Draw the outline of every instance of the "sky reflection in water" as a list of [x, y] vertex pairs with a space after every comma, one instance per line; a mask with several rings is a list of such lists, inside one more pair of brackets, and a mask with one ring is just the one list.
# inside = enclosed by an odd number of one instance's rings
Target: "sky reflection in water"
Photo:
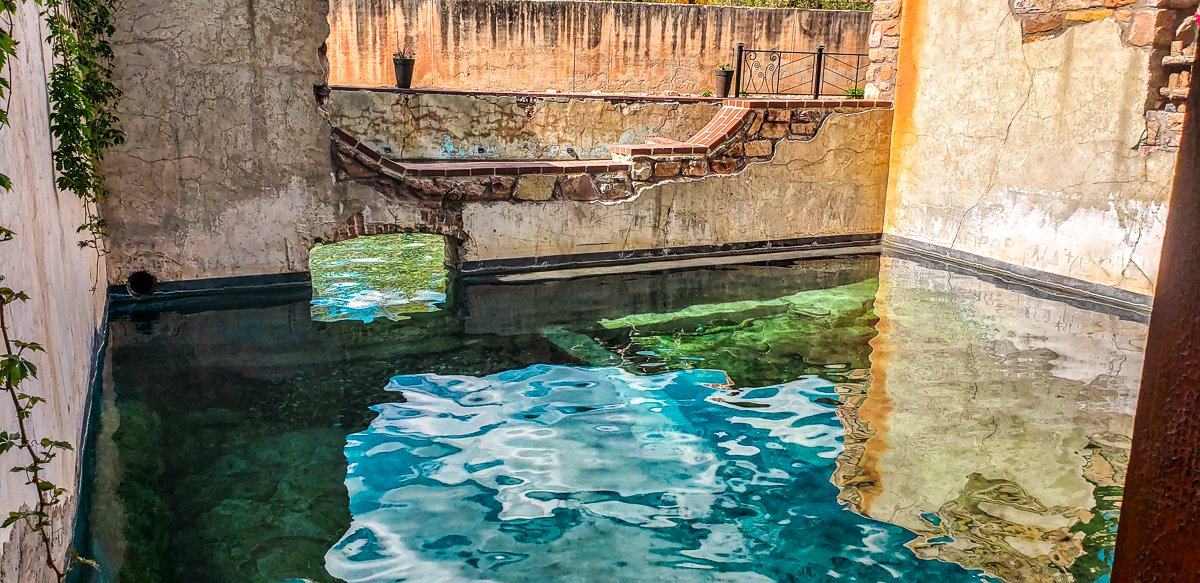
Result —
[[843, 428], [834, 413], [835, 383], [811, 375], [772, 387], [732, 390], [724, 371], [688, 370], [640, 377], [620, 369], [540, 365], [483, 377], [412, 375], [394, 377], [388, 389], [402, 392], [406, 401], [373, 406], [380, 415], [365, 432], [350, 435], [346, 449], [352, 526], [325, 559], [330, 574], [352, 583], [410, 580], [804, 581], [985, 580], [953, 564], [918, 560], [903, 544], [915, 538], [905, 530], [851, 513], [837, 503], [838, 490], [828, 481], [842, 447]]

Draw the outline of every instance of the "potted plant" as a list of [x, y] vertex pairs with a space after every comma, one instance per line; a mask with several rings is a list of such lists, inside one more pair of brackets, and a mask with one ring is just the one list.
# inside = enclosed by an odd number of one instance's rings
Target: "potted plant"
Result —
[[715, 92], [718, 97], [728, 97], [731, 85], [733, 74], [732, 65], [724, 64], [714, 71], [715, 79]]
[[412, 78], [415, 59], [415, 50], [408, 48], [403, 49], [392, 54], [395, 73], [396, 84], [397, 88], [406, 89], [411, 87]]

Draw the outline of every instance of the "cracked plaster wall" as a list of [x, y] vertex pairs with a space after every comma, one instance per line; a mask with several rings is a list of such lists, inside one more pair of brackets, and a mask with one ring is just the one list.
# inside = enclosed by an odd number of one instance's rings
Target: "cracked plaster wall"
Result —
[[399, 94], [383, 92], [334, 90], [328, 102], [330, 122], [372, 147], [394, 158], [572, 159], [566, 150], [570, 146], [581, 159], [610, 159], [609, 145], [643, 143], [648, 135], [686, 140], [704, 127], [720, 107], [717, 103], [637, 102], [596, 99], [542, 98], [488, 95]]
[[1150, 79], [1150, 51], [1125, 45], [1114, 17], [1072, 27], [1057, 37], [1023, 45], [1020, 26], [1004, 0], [906, 0], [902, 17], [902, 38], [885, 233], [1142, 294], [1153, 294], [1174, 167], [1174, 154], [1165, 152], [1138, 153], [1145, 126], [1143, 116]]
[[832, 114], [811, 141], [780, 141], [770, 162], [751, 164], [739, 173], [658, 183], [642, 189], [634, 200], [612, 203], [560, 201], [541, 204], [469, 203], [463, 204], [463, 227], [468, 237], [460, 250], [463, 261], [475, 261], [582, 253], [765, 241], [818, 236], [879, 233], [882, 225], [892, 111], [874, 110], [855, 114]]
[[[12, 180], [13, 190], [0, 193], [0, 225], [15, 231], [15, 240], [0, 243], [0, 286], [26, 291], [31, 299], [5, 308], [11, 338], [41, 343], [47, 350], [29, 358], [39, 369], [38, 378], [26, 380], [21, 388], [48, 400], [37, 407], [27, 424], [35, 437], [70, 441], [79, 451], [88, 407], [89, 384], [98, 345], [97, 331], [103, 325], [105, 308], [104, 261], [94, 250], [76, 245], [82, 237], [74, 231], [86, 219], [80, 201], [73, 193], [56, 190], [48, 115], [47, 75], [52, 65], [50, 48], [41, 42], [44, 23], [38, 18], [38, 5], [18, 2], [11, 29], [17, 54], [5, 66], [4, 77], [11, 82], [12, 92], [5, 95], [10, 124], [0, 130], [0, 170]], [[47, 567], [41, 541], [24, 527], [0, 528], [0, 582], [39, 583], [56, 580]], [[61, 452], [43, 476], [69, 491], [54, 518], [61, 530], [53, 535], [58, 561], [65, 555], [76, 502], [78, 458], [75, 452]], [[26, 452], [14, 450], [0, 456], [0, 516], [36, 504], [36, 497], [24, 474], [8, 472], [9, 468], [30, 463]], [[0, 401], [0, 430], [15, 430], [15, 414], [7, 397]]]
[[330, 21], [333, 27], [329, 47], [332, 84], [391, 86], [395, 80], [390, 54], [407, 47], [417, 52], [412, 86], [461, 89], [599, 91], [614, 92], [674, 90], [691, 94], [713, 89], [713, 69], [731, 61], [737, 41], [753, 47], [813, 52], [820, 43], [833, 52], [866, 53], [870, 12], [751, 8], [624, 2], [591, 2], [542, 0], [333, 0]]
[[136, 270], [149, 270], [162, 281], [307, 270], [309, 234], [335, 229], [359, 210], [383, 203], [368, 187], [332, 184], [328, 124], [317, 107], [312, 88], [326, 81], [319, 51], [328, 33], [324, 0], [125, 0], [117, 6], [113, 39], [115, 82], [125, 94], [116, 109], [127, 137], [126, 143], [108, 152], [103, 167], [110, 193], [102, 209], [111, 229], [110, 282], [120, 283]]

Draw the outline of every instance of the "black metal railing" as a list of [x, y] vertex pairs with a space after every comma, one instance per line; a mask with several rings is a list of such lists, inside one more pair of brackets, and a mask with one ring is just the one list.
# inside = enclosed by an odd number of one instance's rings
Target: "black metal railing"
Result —
[[823, 96], [850, 96], [860, 93], [865, 85], [865, 77], [869, 59], [867, 54], [826, 52], [824, 46], [819, 46], [816, 52], [746, 49], [744, 43], [738, 43], [735, 52], [735, 69], [732, 96], [769, 94], [800, 95], [810, 95], [815, 98]]

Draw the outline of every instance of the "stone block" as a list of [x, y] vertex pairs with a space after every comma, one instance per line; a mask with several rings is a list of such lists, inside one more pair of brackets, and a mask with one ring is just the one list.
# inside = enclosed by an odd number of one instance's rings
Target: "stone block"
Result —
[[[762, 137], [776, 139], [786, 136], [788, 131], [788, 124], [784, 123], [765, 123], [761, 129], [760, 134]], [[747, 155], [754, 155], [749, 153], [749, 144], [746, 145]]]
[[1062, 27], [1064, 20], [1062, 14], [1031, 14], [1024, 17], [1022, 21], [1022, 29], [1025, 34], [1034, 34], [1054, 31]]
[[729, 158], [723, 158], [721, 159], [715, 159], [711, 161], [710, 166], [713, 173], [720, 174], [731, 174], [737, 171], [737, 164], [736, 160]]
[[800, 122], [816, 122], [821, 120], [823, 116], [823, 112], [819, 110], [805, 110], [796, 115], [796, 120]]
[[790, 122], [792, 113], [790, 110], [769, 110], [767, 113], [767, 121], [774, 122]]
[[1055, 0], [1056, 10], [1067, 11], [1082, 10], [1104, 6], [1105, 0]]
[[487, 190], [486, 186], [478, 181], [473, 180], [460, 182], [454, 185], [450, 191], [448, 198], [452, 200], [473, 201], [486, 199]]
[[759, 157], [770, 156], [772, 152], [772, 141], [764, 139], [747, 142], [744, 146], [745, 155], [749, 157]]
[[1147, 135], [1146, 144], [1154, 145], [1157, 143], [1160, 126], [1157, 121], [1148, 121], [1146, 125]]
[[763, 123], [764, 117], [761, 113], [753, 114], [753, 118], [749, 125], [749, 129], [745, 135], [751, 136], [757, 133], [761, 127]]
[[654, 176], [661, 178], [678, 176], [681, 170], [682, 164], [681, 162], [657, 162], [654, 167]]
[[726, 155], [733, 157], [740, 157], [743, 152], [743, 147], [741, 143], [735, 143], [728, 148], [725, 152]]
[[1012, 5], [1014, 13], [1021, 14], [1050, 12], [1052, 5], [1051, 0], [1014, 0]]
[[630, 198], [633, 193], [632, 185], [625, 183], [608, 183], [600, 185], [601, 197], [605, 200], [621, 200]]
[[1175, 112], [1167, 113], [1168, 129], [1173, 132], [1178, 132], [1182, 131], [1185, 117], [1185, 113]]
[[1129, 22], [1132, 16], [1132, 12], [1127, 9], [1120, 9], [1115, 12], [1115, 17], [1118, 22]]
[[492, 191], [495, 198], [507, 198], [511, 195], [517, 179], [509, 176], [496, 176], [491, 178]]
[[449, 191], [452, 184], [443, 180], [417, 179], [405, 179], [405, 186], [412, 190], [416, 196], [422, 197], [439, 198], [446, 196]]
[[1136, 0], [1106, 0], [1105, 5], [1106, 7], [1113, 8], [1127, 6], [1136, 2]]
[[516, 185], [515, 198], [528, 201], [541, 201], [550, 200], [553, 195], [553, 190], [558, 178], [553, 175], [527, 175], [520, 178]]
[[901, 0], [887, 0], [885, 1], [878, 1], [874, 3], [872, 17], [872, 21], [879, 21], [893, 19], [899, 17], [901, 9]]
[[690, 161], [684, 171], [687, 176], [698, 177], [704, 176], [707, 174], [708, 166], [704, 160]]
[[894, 62], [896, 56], [897, 50], [893, 49], [877, 48], [870, 48], [868, 54], [869, 62], [873, 63], [882, 62]]
[[1065, 21], [1086, 22], [1101, 20], [1113, 14], [1113, 10], [1109, 9], [1096, 9], [1066, 13], [1065, 17]]
[[806, 136], [814, 134], [816, 131], [816, 124], [811, 122], [806, 123], [797, 123], [791, 124], [791, 132], [794, 134], [804, 135]]
[[1127, 41], [1131, 45], [1144, 47], [1152, 45], [1159, 32], [1159, 15], [1164, 11], [1155, 9], [1145, 9], [1136, 13], [1132, 20]]
[[882, 37], [881, 48], [894, 49], [898, 49], [900, 45], [900, 37], [897, 35], [886, 35]]
[[597, 191], [591, 180], [590, 176], [585, 174], [567, 177], [560, 184], [560, 189], [564, 199], [578, 201], [590, 201], [597, 200], [602, 197]]
[[633, 180], [643, 181], [651, 179], [653, 168], [649, 162], [640, 161], [632, 163], [630, 171], [630, 174]]
[[881, 46], [883, 33], [883, 22], [874, 22], [871, 27], [868, 39], [868, 48], [876, 48]]

